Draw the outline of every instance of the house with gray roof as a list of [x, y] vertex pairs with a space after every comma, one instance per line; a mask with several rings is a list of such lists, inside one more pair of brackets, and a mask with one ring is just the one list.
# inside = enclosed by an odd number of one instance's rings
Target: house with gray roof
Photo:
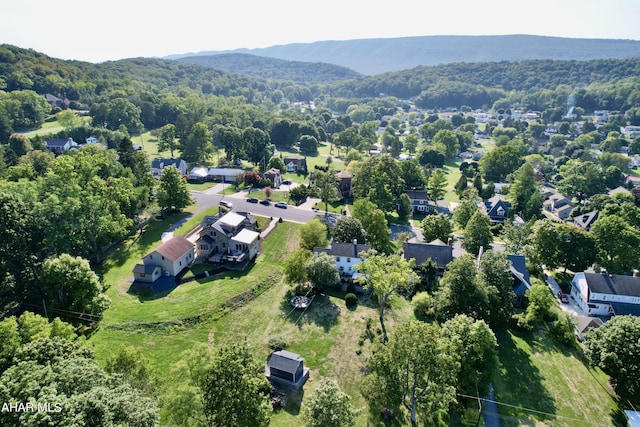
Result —
[[321, 248], [317, 247], [313, 249], [314, 256], [324, 253], [334, 258], [336, 265], [336, 269], [342, 280], [352, 280], [357, 273], [354, 267], [362, 261], [361, 254], [370, 250], [372, 246], [365, 244], [360, 244], [355, 241], [351, 243], [344, 243], [332, 242], [330, 247], [326, 248]]
[[198, 236], [195, 242], [197, 257], [206, 260], [216, 263], [230, 263], [243, 266], [256, 257], [260, 251], [260, 235], [256, 228], [256, 219], [248, 213], [240, 213], [229, 211], [223, 215], [209, 216], [204, 218], [196, 232]]
[[441, 275], [445, 271], [447, 266], [453, 259], [453, 250], [452, 246], [437, 239], [428, 243], [419, 243], [405, 242], [403, 245], [403, 258], [407, 260], [414, 259], [417, 267], [425, 263], [428, 259], [432, 259], [436, 264]]
[[636, 270], [632, 276], [625, 275], [609, 274], [604, 270], [600, 273], [579, 272], [575, 274], [572, 280], [571, 295], [583, 312], [590, 316], [635, 315], [640, 317], [640, 274]]
[[514, 280], [512, 287], [512, 290], [515, 296], [515, 300], [514, 305], [517, 307], [521, 307], [524, 301], [524, 296], [531, 286], [530, 275], [526, 267], [526, 260], [524, 255], [519, 255], [511, 254], [506, 256], [510, 263], [510, 272]]
[[187, 172], [187, 164], [183, 159], [177, 159], [170, 158], [168, 159], [157, 159], [152, 161], [151, 165], [152, 175], [156, 178], [160, 178], [161, 175], [164, 168], [169, 166], [173, 166], [177, 168], [181, 175], [185, 175]]
[[483, 200], [480, 204], [480, 209], [489, 216], [491, 223], [503, 223], [508, 216], [509, 211], [511, 208], [511, 204], [507, 201], [503, 200], [501, 195], [498, 194], [490, 198]]
[[283, 350], [272, 352], [268, 359], [265, 368], [265, 377], [270, 381], [296, 389], [301, 388], [309, 377], [310, 370], [304, 366], [304, 359], [298, 354]]
[[599, 216], [599, 210], [595, 210], [590, 212], [574, 217], [573, 224], [577, 227], [588, 231], [593, 223], [597, 220]]

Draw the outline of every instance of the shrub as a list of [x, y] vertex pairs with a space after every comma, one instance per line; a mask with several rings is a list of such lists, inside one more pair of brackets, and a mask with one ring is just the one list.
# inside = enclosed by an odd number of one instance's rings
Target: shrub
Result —
[[413, 310], [415, 315], [419, 317], [426, 317], [432, 314], [433, 308], [433, 299], [429, 293], [425, 292], [419, 292], [412, 298], [412, 304]]
[[275, 351], [283, 350], [289, 347], [289, 343], [288, 339], [284, 336], [280, 335], [275, 335], [270, 338], [268, 344], [270, 349], [274, 350]]
[[345, 302], [348, 307], [351, 307], [356, 305], [357, 303], [357, 296], [353, 293], [347, 293], [345, 296]]

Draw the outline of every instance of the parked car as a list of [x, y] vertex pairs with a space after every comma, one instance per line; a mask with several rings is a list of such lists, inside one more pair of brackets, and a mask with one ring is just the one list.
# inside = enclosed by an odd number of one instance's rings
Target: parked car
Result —
[[266, 206], [270, 205], [270, 201], [266, 199], [263, 199], [262, 201], [261, 199], [259, 203]]
[[284, 180], [280, 183], [286, 185], [291, 185], [292, 182], [289, 180]]
[[221, 200], [219, 204], [222, 206], [227, 207], [225, 208], [231, 209], [233, 206], [234, 205], [230, 202], [224, 201], [226, 200]]
[[258, 203], [258, 199], [256, 198], [248, 198], [246, 201], [249, 203]]
[[559, 299], [562, 303], [569, 303], [569, 295], [562, 291], [559, 291], [557, 295]]
[[275, 202], [275, 207], [282, 208], [282, 209], [286, 209], [288, 205], [286, 204], [288, 203], [282, 202], [277, 202], [276, 204]]

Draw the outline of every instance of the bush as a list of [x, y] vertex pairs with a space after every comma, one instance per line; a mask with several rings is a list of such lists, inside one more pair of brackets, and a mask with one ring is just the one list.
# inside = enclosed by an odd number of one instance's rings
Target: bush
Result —
[[429, 293], [425, 292], [419, 292], [412, 298], [412, 305], [414, 313], [417, 317], [427, 317], [433, 313], [433, 299]]
[[280, 335], [276, 335], [272, 337], [271, 337], [268, 342], [269, 348], [275, 351], [283, 350], [289, 347], [290, 344], [288, 340], [285, 336]]
[[356, 305], [357, 303], [357, 296], [353, 293], [347, 293], [345, 296], [345, 302], [348, 308]]

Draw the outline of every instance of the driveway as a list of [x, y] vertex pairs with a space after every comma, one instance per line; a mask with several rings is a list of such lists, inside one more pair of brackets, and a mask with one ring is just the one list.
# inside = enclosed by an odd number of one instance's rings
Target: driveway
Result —
[[580, 308], [575, 301], [571, 295], [569, 295], [569, 303], [562, 303], [557, 299], [557, 294], [561, 289], [559, 285], [553, 277], [549, 272], [545, 270], [544, 272], [545, 276], [545, 282], [549, 287], [558, 302], [560, 308], [569, 313], [575, 315], [584, 316], [588, 316]]

